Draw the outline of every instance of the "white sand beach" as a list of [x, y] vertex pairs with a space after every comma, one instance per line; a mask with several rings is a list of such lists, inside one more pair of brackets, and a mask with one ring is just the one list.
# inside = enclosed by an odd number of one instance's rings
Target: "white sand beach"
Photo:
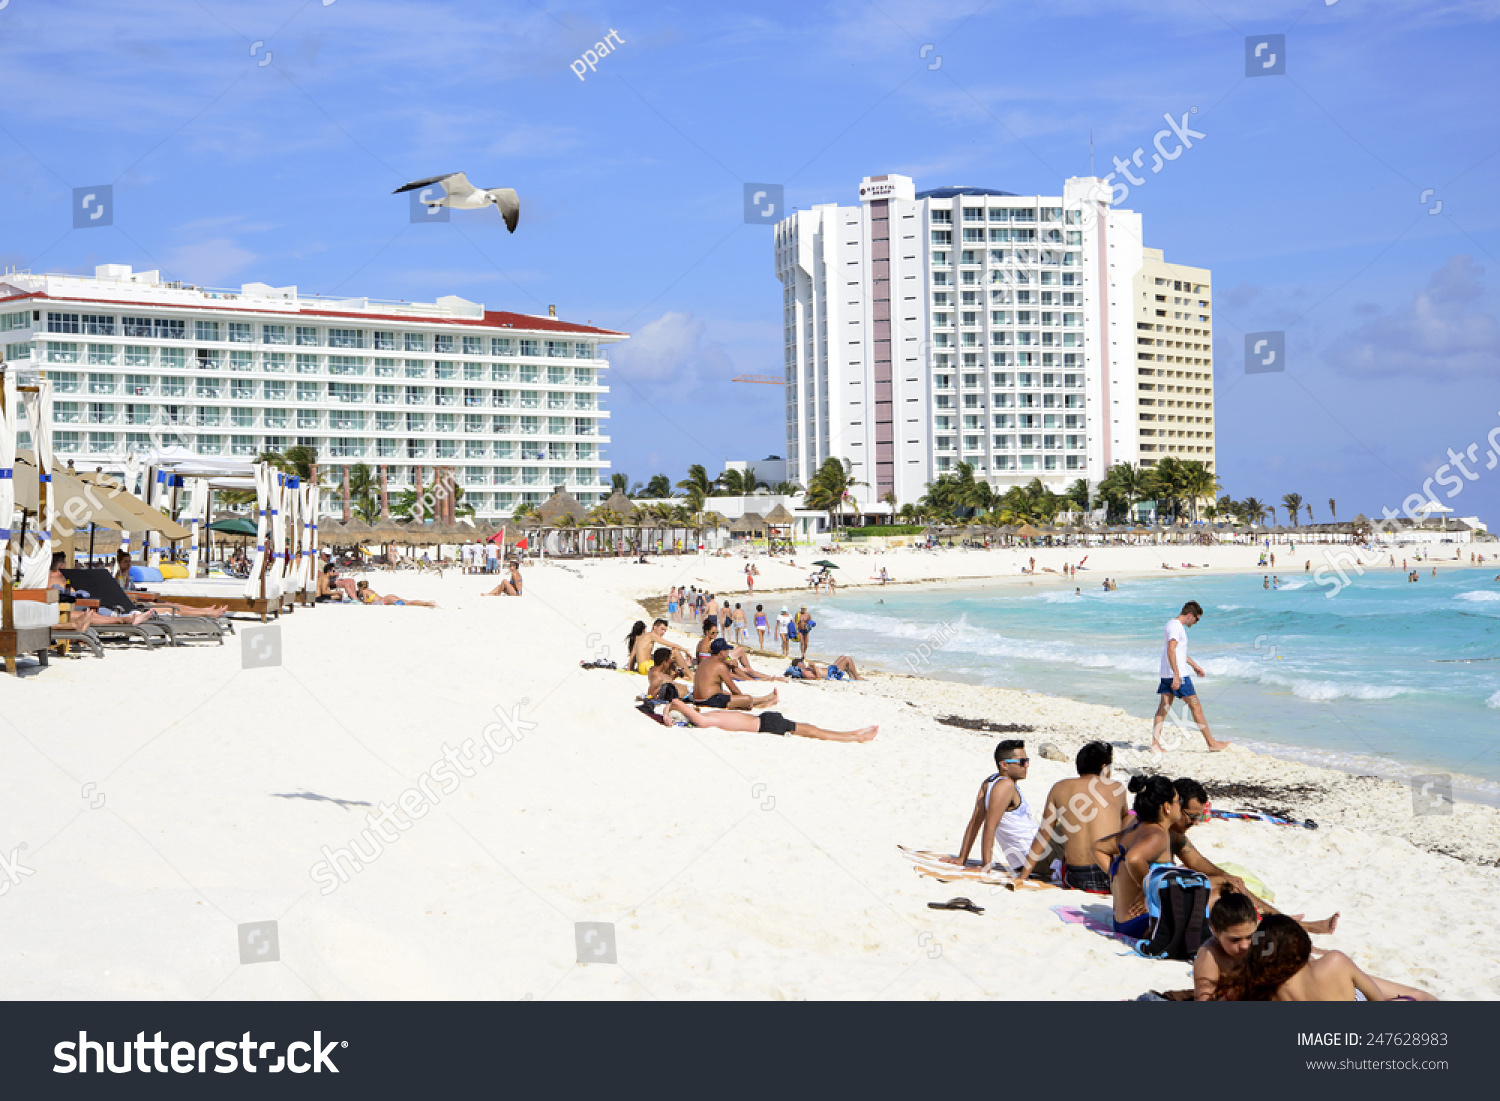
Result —
[[[438, 601], [440, 608], [321, 606], [282, 618], [280, 667], [242, 669], [240, 643], [57, 661], [41, 674], [3, 683], [0, 855], [11, 856], [0, 970], [9, 998], [944, 999], [1115, 999], [1188, 986], [1186, 965], [1133, 958], [1122, 943], [1060, 918], [1053, 906], [1106, 914], [1108, 900], [1064, 891], [1015, 892], [920, 879], [896, 847], [953, 848], [998, 736], [940, 724], [944, 715], [1032, 725], [1027, 796], [1038, 807], [1081, 743], [1099, 737], [1142, 750], [1149, 740], [1149, 698], [1131, 713], [1018, 691], [878, 674], [863, 684], [778, 684], [784, 715], [839, 730], [878, 722], [881, 734], [867, 745], [659, 727], [631, 709], [642, 677], [578, 667], [606, 650], [617, 661], [640, 604], [675, 582], [743, 592], [743, 560], [691, 558], [530, 566], [522, 599], [480, 597], [485, 577], [370, 574], [376, 590]], [[1207, 856], [1252, 868], [1288, 913], [1343, 914], [1338, 931], [1314, 944], [1346, 951], [1366, 970], [1455, 999], [1500, 998], [1500, 955], [1489, 936], [1500, 880], [1500, 811], [1462, 802], [1451, 816], [1414, 817], [1408, 787], [1235, 750], [1214, 756], [1193, 748], [1169, 753], [1164, 772], [1261, 787], [1254, 799], [1215, 798], [1215, 806], [1282, 804], [1318, 821], [1317, 831], [1244, 822], [1208, 822], [1192, 834]], [[899, 582], [992, 579], [996, 584], [1070, 584], [1056, 576], [1020, 577], [1022, 554], [951, 551], [841, 557], [841, 583], [862, 583], [883, 564]], [[1219, 571], [1255, 569], [1255, 547], [1093, 549], [1087, 580], [1140, 575], [1190, 559]], [[371, 828], [365, 818], [413, 790], [422, 818], [391, 817], [379, 855], [343, 880], [316, 866]], [[280, 961], [241, 965], [235, 927], [276, 920]], [[619, 962], [578, 964], [575, 922], [613, 923]], [[759, 558], [762, 590], [796, 587], [808, 573], [801, 553], [795, 567]], [[928, 901], [973, 897], [985, 914], [929, 911]], [[1039, 567], [1078, 561], [1073, 549], [1036, 551]], [[1041, 760], [1041, 744], [1052, 742], [1067, 760]], [[483, 752], [486, 729], [504, 752]]]

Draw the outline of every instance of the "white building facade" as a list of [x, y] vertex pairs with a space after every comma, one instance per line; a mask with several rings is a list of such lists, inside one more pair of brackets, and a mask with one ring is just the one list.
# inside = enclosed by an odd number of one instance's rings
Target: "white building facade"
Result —
[[254, 282], [228, 292], [161, 282], [156, 272], [134, 272], [125, 265], [101, 265], [93, 277], [12, 272], [0, 275], [0, 344], [7, 362], [39, 367], [54, 384], [56, 454], [81, 469], [120, 472], [127, 454], [172, 445], [242, 459], [298, 445], [313, 447], [325, 472], [360, 462], [385, 470], [392, 495], [414, 486], [419, 467], [428, 486], [439, 469], [450, 471], [479, 516], [504, 517], [522, 502], [541, 503], [561, 484], [587, 505], [609, 494], [603, 347], [626, 334], [542, 317], [495, 311], [451, 295], [429, 304], [312, 297]]
[[1135, 354], [1138, 274], [1143, 266], [1141, 215], [1108, 206], [1109, 188], [1094, 177], [1070, 178], [1060, 196], [1020, 195], [980, 188], [952, 187], [917, 192], [910, 177], [887, 175], [862, 179], [859, 206], [820, 205], [788, 215], [775, 229], [776, 272], [783, 289], [788, 478], [803, 484], [829, 456], [850, 460], [857, 498], [868, 508], [892, 496], [898, 504], [917, 500], [930, 482], [963, 461], [999, 491], [1037, 478], [1057, 492], [1081, 478], [1095, 484], [1115, 462], [1140, 463]]

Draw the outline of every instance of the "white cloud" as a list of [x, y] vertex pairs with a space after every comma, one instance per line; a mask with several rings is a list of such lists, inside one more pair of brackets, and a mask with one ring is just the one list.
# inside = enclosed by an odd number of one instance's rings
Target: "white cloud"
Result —
[[178, 246], [166, 253], [163, 258], [163, 266], [171, 275], [198, 284], [213, 287], [223, 286], [230, 277], [242, 271], [258, 258], [257, 254], [241, 247], [228, 238], [220, 237], [199, 240], [192, 243]]
[[629, 381], [671, 386], [678, 393], [694, 387], [701, 377], [727, 379], [734, 370], [734, 364], [723, 345], [706, 337], [706, 323], [687, 311], [669, 311], [635, 331], [629, 341], [610, 349], [610, 360]]
[[1401, 311], [1369, 321], [1335, 343], [1324, 354], [1327, 361], [1349, 373], [1367, 377], [1412, 376], [1422, 378], [1452, 378], [1471, 377], [1500, 370], [1500, 319], [1482, 306], [1483, 288], [1478, 278], [1485, 272], [1466, 254], [1456, 254], [1431, 276], [1427, 286], [1415, 294], [1412, 304]]

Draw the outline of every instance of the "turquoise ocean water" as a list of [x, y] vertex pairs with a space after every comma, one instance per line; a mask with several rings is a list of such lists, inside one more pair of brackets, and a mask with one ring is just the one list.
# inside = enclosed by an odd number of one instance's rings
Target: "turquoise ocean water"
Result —
[[[1146, 720], [1153, 714], [1163, 625], [1190, 598], [1204, 606], [1205, 620], [1189, 630], [1189, 653], [1209, 674], [1194, 680], [1215, 734], [1263, 751], [1350, 770], [1406, 778], [1414, 772], [1456, 773], [1455, 794], [1500, 803], [1500, 583], [1490, 569], [1439, 568], [1435, 579], [1428, 564], [1414, 584], [1400, 570], [1371, 572], [1331, 598], [1306, 575], [1284, 576], [1280, 590], [1265, 591], [1260, 575], [1123, 580], [1117, 592], [1103, 592], [1101, 575], [1085, 571], [1074, 586], [1047, 574], [1034, 585], [917, 592], [894, 588], [819, 598], [809, 605], [817, 622], [812, 649], [823, 654], [846, 653], [888, 669], [975, 683], [1021, 688], [1121, 708]], [[925, 661], [917, 646], [938, 639]]]

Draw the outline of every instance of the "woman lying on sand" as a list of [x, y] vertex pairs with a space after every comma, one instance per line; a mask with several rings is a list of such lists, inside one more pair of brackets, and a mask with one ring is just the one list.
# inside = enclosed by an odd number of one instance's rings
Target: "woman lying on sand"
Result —
[[362, 580], [357, 583], [356, 594], [360, 602], [369, 605], [378, 604], [403, 606], [407, 605], [423, 607], [436, 608], [436, 604], [432, 602], [413, 599], [405, 599], [392, 595], [383, 596], [369, 588], [369, 582]]
[[1401, 1001], [1434, 1000], [1423, 991], [1375, 978], [1362, 971], [1344, 952], [1330, 951], [1313, 960], [1310, 937], [1295, 920], [1282, 914], [1267, 917], [1245, 942], [1236, 958], [1225, 951], [1225, 963], [1213, 988], [1213, 1000], [1290, 1001]]
[[[787, 719], [777, 712], [768, 711], [758, 715], [729, 711], [703, 712], [681, 699], [675, 686], [667, 683], [663, 688], [660, 699], [655, 703], [644, 704], [637, 709], [665, 726], [674, 711], [697, 728], [714, 728], [739, 732], [753, 732], [783, 735], [793, 734], [814, 739], [844, 742], [868, 742], [878, 734], [878, 726], [870, 726], [857, 731], [831, 731], [816, 726]], [[663, 704], [663, 713], [659, 716], [654, 708]]]

